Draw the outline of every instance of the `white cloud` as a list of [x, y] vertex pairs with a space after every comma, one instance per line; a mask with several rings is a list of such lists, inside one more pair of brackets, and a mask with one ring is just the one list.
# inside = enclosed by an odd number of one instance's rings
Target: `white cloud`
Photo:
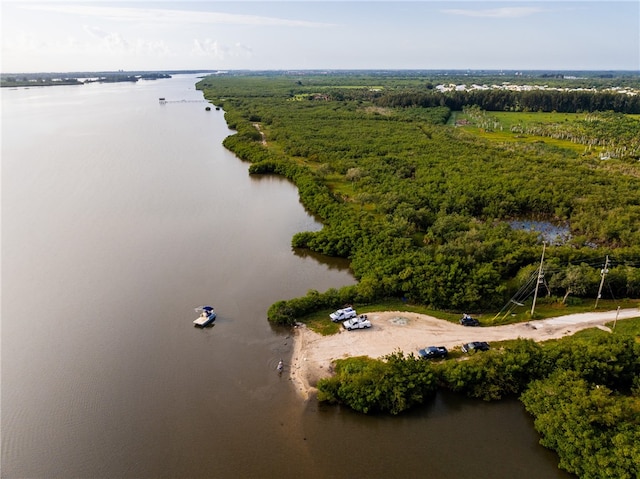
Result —
[[450, 9], [442, 10], [443, 13], [447, 13], [449, 14], [473, 17], [496, 18], [515, 18], [524, 17], [544, 12], [544, 9], [533, 7], [500, 7], [502, 8], [476, 10], [462, 9]]
[[168, 56], [172, 54], [172, 50], [168, 47], [164, 41], [148, 41], [138, 40], [136, 43], [136, 52], [147, 55], [152, 55], [160, 57]]
[[238, 51], [250, 56], [253, 54], [253, 50], [248, 46], [244, 45], [240, 43], [237, 43], [236, 42], [235, 47]]
[[107, 55], [146, 56], [165, 57], [171, 55], [172, 51], [163, 40], [129, 39], [116, 32], [110, 32], [98, 27], [84, 25], [83, 30], [88, 34], [89, 39], [80, 40], [72, 36], [68, 36], [57, 39], [43, 39], [30, 34], [22, 34], [5, 42], [2, 49], [17, 55], [48, 55], [52, 57], [62, 54], [75, 55]]
[[[117, 33], [110, 33], [103, 37], [97, 46], [97, 50], [101, 51], [105, 54], [116, 55], [126, 55], [135, 57], [150, 56], [162, 57], [170, 54], [170, 48], [162, 41], [151, 41], [140, 39], [136, 39], [130, 40]], [[91, 50], [91, 46], [87, 46], [86, 50]]]
[[116, 53], [131, 51], [132, 49], [132, 45], [118, 33], [110, 33], [105, 36], [102, 40], [102, 46], [108, 51]]
[[83, 30], [91, 36], [99, 39], [103, 39], [110, 35], [109, 34], [108, 32], [98, 27], [93, 26], [83, 25]]
[[20, 35], [10, 38], [3, 42], [3, 53], [12, 53], [19, 56], [23, 55], [40, 54], [54, 54], [58, 51], [63, 50], [71, 50], [79, 48], [80, 44], [76, 38], [72, 36], [67, 36], [55, 39], [49, 38], [44, 39], [31, 33], [21, 33]]
[[22, 53], [41, 50], [45, 47], [44, 42], [38, 37], [32, 33], [21, 32], [19, 35], [5, 39], [3, 39], [3, 50], [13, 50]]
[[204, 56], [213, 58], [218, 60], [222, 60], [233, 57], [238, 57], [242, 56], [247, 57], [251, 57], [253, 53], [252, 49], [245, 45], [238, 43], [232, 46], [221, 43], [216, 40], [207, 39], [202, 40], [194, 39], [193, 43], [192, 54], [195, 56]]
[[293, 27], [322, 27], [331, 26], [330, 24], [300, 20], [271, 17], [204, 11], [157, 9], [95, 6], [70, 4], [64, 5], [44, 5], [25, 5], [20, 8], [24, 9], [76, 15], [90, 17], [99, 17], [107, 20], [169, 24], [212, 24]]
[[209, 39], [200, 40], [198, 39], [194, 39], [193, 44], [192, 53], [197, 56], [209, 56], [220, 59], [224, 59], [227, 49], [227, 48], [220, 44], [217, 41]]

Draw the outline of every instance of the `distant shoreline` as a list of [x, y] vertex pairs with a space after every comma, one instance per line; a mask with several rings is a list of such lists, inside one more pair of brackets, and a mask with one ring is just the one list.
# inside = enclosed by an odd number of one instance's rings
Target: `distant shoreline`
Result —
[[165, 78], [171, 78], [171, 75], [166, 73], [154, 73], [134, 74], [114, 73], [112, 74], [91, 76], [82, 80], [71, 77], [56, 77], [34, 78], [28, 79], [28, 77], [19, 80], [13, 76], [4, 78], [0, 83], [0, 87], [6, 88], [10, 87], [14, 88], [48, 86], [73, 85], [83, 85], [89, 83], [106, 83], [129, 82], [136, 82], [140, 80], [153, 80]]

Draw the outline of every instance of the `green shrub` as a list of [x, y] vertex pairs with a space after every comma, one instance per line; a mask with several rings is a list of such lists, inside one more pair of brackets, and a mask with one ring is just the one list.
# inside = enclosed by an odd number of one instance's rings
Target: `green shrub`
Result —
[[444, 387], [453, 391], [464, 393], [470, 397], [491, 400], [499, 399], [503, 397], [520, 394], [532, 380], [544, 376], [545, 372], [543, 347], [531, 340], [518, 339], [510, 347], [503, 350], [493, 350], [476, 354], [463, 361], [448, 361], [438, 365], [438, 371], [439, 377]]
[[640, 477], [640, 405], [639, 398], [619, 396], [606, 387], [589, 383], [578, 372], [559, 370], [546, 379], [533, 382], [521, 398], [528, 412], [533, 415], [535, 428], [541, 435], [541, 444], [557, 452], [560, 459], [559, 467], [585, 479], [614, 478], [619, 479], [634, 479]]
[[355, 410], [364, 413], [388, 413], [396, 415], [424, 401], [435, 394], [437, 383], [428, 363], [411, 355], [406, 357], [400, 352], [386, 356], [382, 361], [365, 357], [350, 358], [336, 361], [336, 373], [333, 377], [321, 379], [318, 383], [318, 400], [344, 404]]

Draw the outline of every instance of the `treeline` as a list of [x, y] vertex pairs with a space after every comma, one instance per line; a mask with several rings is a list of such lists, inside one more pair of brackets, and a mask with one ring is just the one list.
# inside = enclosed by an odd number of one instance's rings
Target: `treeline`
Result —
[[376, 105], [384, 107], [420, 107], [425, 108], [439, 106], [446, 106], [452, 110], [461, 111], [465, 106], [474, 105], [488, 111], [514, 111], [575, 113], [580, 112], [611, 111], [629, 114], [640, 114], [640, 95], [629, 95], [611, 92], [591, 91], [566, 91], [544, 90], [516, 91], [497, 89], [483, 90], [441, 92], [432, 90], [422, 91], [394, 91], [382, 93], [374, 100]]
[[519, 340], [501, 349], [473, 355], [464, 361], [449, 360], [433, 363], [399, 353], [377, 360], [361, 357], [336, 360], [335, 376], [318, 381], [318, 400], [344, 404], [360, 412], [397, 414], [430, 399], [438, 388], [465, 394], [470, 397], [488, 400], [519, 396], [528, 412], [533, 415], [536, 430], [541, 434], [541, 443], [557, 452], [560, 459], [559, 467], [584, 478], [612, 477], [633, 479], [640, 475], [640, 346], [632, 335], [602, 335], [591, 338], [571, 338], [539, 344], [529, 340]]
[[30, 79], [26, 77], [22, 77], [20, 78], [8, 76], [1, 79], [0, 84], [1, 87], [20, 87], [43, 86], [68, 85], [80, 85], [84, 83], [75, 78], [59, 78], [55, 79], [47, 78]]
[[[81, 85], [87, 83], [100, 82], [104, 83], [117, 82], [136, 82], [140, 79], [148, 80], [152, 80], [164, 78], [171, 78], [170, 73], [158, 72], [125, 73], [123, 72], [87, 72], [83, 73], [74, 73], [72, 77], [68, 74], [50, 73], [22, 74], [17, 75], [5, 74], [0, 74], [0, 87], [9, 87], [42, 86], [69, 85]], [[85, 78], [80, 81], [79, 78]]]
[[[280, 300], [270, 306], [267, 315], [270, 321], [280, 324], [294, 324], [297, 318], [302, 318], [319, 310], [336, 309], [350, 303], [366, 304], [385, 297], [406, 297], [407, 291], [411, 291], [411, 298], [416, 302], [433, 306], [443, 310], [450, 310], [450, 304], [463, 304], [470, 297], [483, 294], [487, 302], [493, 298], [502, 298], [506, 294], [514, 295], [521, 302], [531, 298], [537, 278], [537, 264], [520, 268], [510, 285], [506, 285], [497, 272], [491, 278], [489, 269], [476, 267], [469, 276], [461, 265], [454, 271], [460, 279], [467, 283], [461, 288], [455, 282], [456, 274], [450, 284], [441, 279], [444, 272], [450, 271], [439, 265], [429, 268], [421, 267], [418, 259], [401, 255], [397, 261], [398, 266], [395, 271], [389, 266], [393, 263], [380, 261], [383, 274], [377, 277], [376, 273], [363, 276], [357, 284], [337, 289], [333, 287], [322, 293], [312, 289], [304, 296], [287, 300]], [[561, 258], [572, 257], [576, 250], [568, 249], [569, 256], [558, 251], [559, 256], [546, 264], [543, 282], [539, 289], [539, 302], [573, 304], [585, 297], [596, 298], [599, 291], [606, 298], [624, 298], [640, 296], [640, 269], [637, 262], [610, 263], [607, 272], [605, 289], [600, 289], [604, 259], [593, 257], [589, 263], [582, 261], [577, 264], [560, 263]], [[419, 284], [412, 284], [410, 275], [415, 270], [428, 276]], [[487, 304], [480, 296], [472, 306]], [[515, 288], [525, 292], [519, 297], [514, 292]], [[492, 324], [500, 324], [504, 319], [496, 318]], [[507, 302], [508, 298], [502, 300], [501, 305]], [[424, 263], [429, 258], [420, 258]], [[416, 296], [423, 301], [415, 301]], [[467, 251], [474, 249], [472, 244]], [[474, 265], [471, 260], [467, 264]]]

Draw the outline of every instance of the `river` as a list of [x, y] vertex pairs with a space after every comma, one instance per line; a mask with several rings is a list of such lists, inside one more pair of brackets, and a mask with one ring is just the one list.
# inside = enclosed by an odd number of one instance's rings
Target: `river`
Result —
[[[2, 227], [1, 418], [2, 478], [296, 478], [397, 477], [562, 478], [571, 477], [557, 470], [557, 456], [541, 447], [531, 421], [518, 402], [482, 403], [442, 394], [425, 407], [400, 417], [367, 417], [342, 408], [301, 401], [287, 375], [275, 374], [279, 359], [289, 360], [292, 346], [291, 332], [269, 325], [265, 312], [272, 302], [354, 283], [346, 262], [292, 252], [290, 241], [294, 233], [322, 227], [301, 207], [295, 187], [279, 177], [249, 177], [248, 166], [222, 147], [222, 141], [229, 133], [222, 111], [207, 111], [201, 93], [195, 90], [196, 75], [178, 75], [163, 80], [2, 90]], [[212, 328], [194, 329], [195, 307], [211, 303], [219, 315]]]

